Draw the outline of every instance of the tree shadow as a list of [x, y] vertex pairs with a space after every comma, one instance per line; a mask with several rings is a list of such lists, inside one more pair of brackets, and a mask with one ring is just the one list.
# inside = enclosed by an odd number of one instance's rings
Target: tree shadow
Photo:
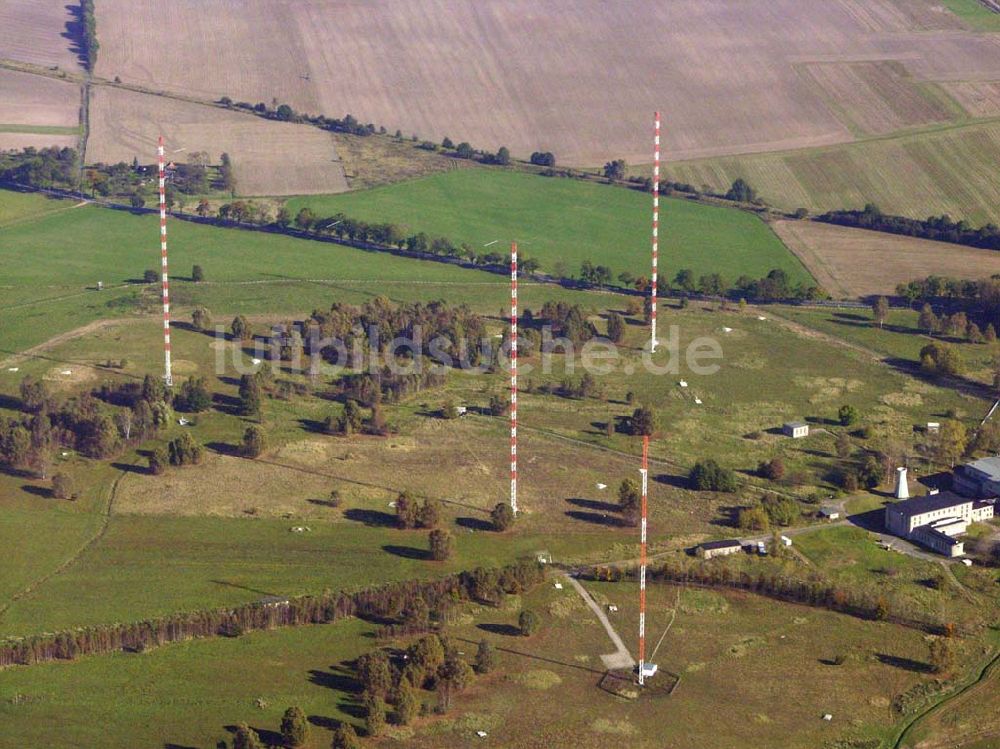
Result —
[[362, 523], [367, 526], [372, 527], [397, 527], [398, 523], [395, 515], [382, 511], [359, 508], [351, 508], [344, 511], [343, 515], [346, 519]]
[[61, 37], [69, 41], [69, 51], [75, 55], [79, 64], [85, 68], [89, 68], [84, 41], [85, 29], [84, 25], [82, 4], [64, 5], [65, 10], [69, 13], [70, 19], [66, 21]]
[[139, 475], [153, 475], [152, 471], [147, 466], [143, 466], [132, 463], [116, 462], [112, 462], [110, 466], [118, 470], [127, 473], [133, 473]]
[[745, 507], [736, 505], [727, 505], [718, 507], [719, 516], [710, 521], [710, 524], [730, 528], [739, 528], [739, 522], [738, 524], [739, 512]]
[[241, 455], [239, 447], [231, 444], [218, 441], [212, 441], [204, 444], [206, 448], [218, 454], [230, 457], [240, 457]]
[[626, 524], [620, 516], [594, 512], [587, 512], [575, 510], [570, 510], [565, 512], [565, 516], [578, 520], [607, 527], [615, 527], [617, 528], [626, 527]]
[[332, 666], [329, 671], [317, 669], [313, 669], [308, 672], [310, 684], [349, 694], [360, 694], [362, 690], [362, 684], [357, 678], [353, 670], [345, 666]]
[[314, 498], [310, 498], [306, 500], [311, 504], [335, 509], [341, 506], [341, 502], [338, 500]]
[[429, 562], [432, 558], [430, 550], [391, 544], [381, 546], [384, 551], [403, 558]]
[[4, 409], [14, 411], [20, 411], [22, 408], [22, 403], [20, 399], [6, 394], [0, 394], [0, 409]]
[[653, 477], [653, 481], [658, 484], [675, 488], [687, 490], [691, 489], [691, 484], [689, 479], [686, 475], [666, 474], [659, 474]]
[[616, 504], [600, 501], [574, 497], [566, 500], [569, 503], [582, 508], [599, 512], [610, 513], [616, 513], [620, 510]]
[[456, 525], [470, 530], [483, 532], [493, 530], [495, 526], [490, 522], [482, 519], [469, 517], [457, 517], [455, 520]]
[[492, 634], [509, 637], [521, 637], [522, 633], [519, 627], [510, 624], [494, 623], [481, 623], [477, 625], [477, 629]]
[[163, 749], [198, 749], [197, 747], [193, 747], [188, 745], [184, 745], [178, 744], [172, 742], [168, 742], [163, 745]]
[[896, 656], [883, 653], [876, 653], [875, 656], [882, 664], [909, 671], [924, 674], [933, 673], [933, 667], [929, 664], [904, 657]]
[[297, 421], [305, 431], [316, 434], [321, 434], [325, 435], [328, 434], [324, 423], [315, 419], [301, 418]]
[[30, 484], [25, 484], [20, 487], [22, 491], [29, 494], [48, 499], [54, 499], [55, 497], [52, 489]]
[[226, 415], [235, 416], [239, 416], [240, 400], [238, 397], [221, 393], [212, 393], [212, 401], [214, 409]]

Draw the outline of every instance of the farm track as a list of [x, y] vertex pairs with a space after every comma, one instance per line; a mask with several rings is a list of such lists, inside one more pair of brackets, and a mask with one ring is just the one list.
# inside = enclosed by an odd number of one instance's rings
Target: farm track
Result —
[[[112, 318], [94, 321], [78, 328], [59, 334], [44, 342], [28, 349], [15, 353], [0, 361], [0, 368], [14, 365], [26, 359], [37, 357], [42, 354], [67, 342], [86, 335], [96, 332], [112, 325], [133, 324], [141, 321], [146, 318]], [[70, 295], [56, 299], [71, 298], [79, 295]], [[154, 316], [149, 314], [148, 319]]]
[[[969, 683], [948, 695], [940, 701], [926, 709], [917, 715], [904, 726], [898, 738], [893, 745], [893, 749], [907, 749], [914, 745], [906, 743], [908, 737], [920, 722], [931, 716], [947, 710], [951, 703], [961, 701], [980, 691], [980, 687], [987, 688], [991, 686], [995, 676], [1000, 672], [1000, 651], [992, 656], [979, 671], [978, 675]], [[947, 743], [935, 742], [923, 742], [919, 745], [920, 749], [949, 749], [956, 746], [952, 741], [946, 739]], [[975, 740], [995, 737], [1000, 731], [996, 730], [986, 730], [969, 738]]]
[[130, 471], [134, 462], [128, 466], [123, 467], [109, 489], [107, 500], [101, 514], [101, 523], [96, 532], [76, 550], [73, 554], [54, 569], [33, 581], [20, 591], [11, 596], [0, 608], [0, 621], [15, 603], [31, 594], [40, 587], [73, 566], [87, 551], [95, 547], [105, 536], [109, 527], [120, 482]]

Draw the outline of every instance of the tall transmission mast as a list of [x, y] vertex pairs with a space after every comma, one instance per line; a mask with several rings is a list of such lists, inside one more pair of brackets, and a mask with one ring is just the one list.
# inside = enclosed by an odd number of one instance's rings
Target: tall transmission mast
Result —
[[645, 654], [645, 629], [646, 595], [647, 543], [648, 472], [648, 458], [649, 436], [643, 436], [643, 443], [642, 466], [640, 470], [642, 481], [641, 512], [640, 567], [639, 635], [639, 644], [638, 649], [639, 659], [638, 682], [640, 686], [644, 685], [646, 673]]
[[511, 455], [510, 484], [510, 504], [512, 511], [516, 514], [518, 510], [517, 493], [517, 352], [518, 318], [517, 291], [518, 264], [517, 245], [514, 241], [511, 246], [511, 305], [510, 328], [510, 354], [511, 370], [510, 393], [511, 398], [510, 417], [510, 437]]
[[161, 257], [163, 320], [165, 369], [164, 374], [164, 380], [167, 387], [172, 386], [170, 324], [169, 285], [167, 245], [165, 179], [164, 139], [161, 134], [158, 141], [160, 230], [161, 246]]
[[653, 175], [653, 207], [652, 240], [651, 295], [651, 353], [655, 353], [657, 344], [657, 306], [658, 284], [658, 247], [660, 156], [660, 113], [656, 112], [654, 116], [654, 152]]

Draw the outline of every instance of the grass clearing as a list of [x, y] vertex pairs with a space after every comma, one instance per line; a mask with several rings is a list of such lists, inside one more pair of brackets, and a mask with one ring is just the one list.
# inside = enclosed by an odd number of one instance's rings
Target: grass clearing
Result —
[[[622, 271], [648, 276], [650, 196], [633, 190], [498, 170], [465, 169], [363, 192], [334, 196], [297, 198], [288, 202], [293, 214], [306, 205], [322, 216], [340, 211], [359, 220], [399, 223], [409, 232], [423, 231], [432, 236], [445, 236], [457, 243], [468, 243], [478, 251], [489, 245], [502, 252], [516, 239], [523, 254], [538, 260], [545, 271], [554, 272], [560, 262], [566, 272], [576, 275], [583, 260], [610, 266], [616, 275]], [[661, 213], [661, 272], [670, 277], [681, 268], [692, 268], [696, 274], [718, 272], [731, 281], [744, 274], [759, 278], [775, 267], [785, 270], [793, 283], [813, 283], [807, 271], [763, 222], [750, 213], [670, 199], [663, 201]]]

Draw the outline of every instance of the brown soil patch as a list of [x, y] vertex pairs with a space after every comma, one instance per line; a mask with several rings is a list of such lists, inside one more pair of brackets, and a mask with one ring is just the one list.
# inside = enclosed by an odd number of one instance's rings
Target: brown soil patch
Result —
[[977, 279], [1000, 273], [1000, 253], [938, 242], [811, 221], [779, 221], [772, 224], [777, 234], [802, 261], [825, 290], [835, 297], [848, 298], [894, 293], [897, 285], [933, 274], [960, 278]]
[[[496, 3], [456, 0], [373, 1], [334, 4], [287, 0], [276, 24], [272, 1], [254, 0], [233, 4], [179, 0], [162, 6], [150, 0], [103, 0], [100, 74], [151, 87], [247, 101], [285, 101], [300, 111], [340, 116], [349, 111], [361, 119], [437, 141], [446, 135], [490, 150], [506, 144], [518, 156], [540, 149], [554, 151], [562, 163], [599, 164], [614, 156], [635, 163], [649, 162], [649, 120], [655, 108], [667, 113], [664, 132], [668, 158], [677, 159], [814, 146], [852, 140], [851, 135], [796, 63], [880, 62], [898, 59], [916, 78], [934, 80], [1000, 79], [1000, 47], [986, 35], [962, 32], [959, 19], [916, 0], [850, 0], [809, 4], [796, 0], [751, 0], [735, 3], [678, 0], [668, 3], [582, 1], [566, 5], [522, 0]], [[147, 20], [159, 13], [173, 32], [169, 46], [154, 44], [157, 31]], [[906, 105], [893, 119], [926, 121], [927, 113]], [[599, 39], [600, 54], [582, 39]]]
[[76, 85], [49, 78], [7, 70], [0, 70], [0, 91], [4, 92], [0, 100], [0, 125], [31, 125], [69, 127], [77, 127], [79, 120], [80, 90]]
[[72, 48], [74, 43], [64, 35], [67, 31], [67, 25], [76, 22], [72, 11], [75, 4], [64, 0], [4, 0], [0, 5], [0, 57], [46, 66], [59, 66], [68, 70], [79, 71], [81, 67], [79, 57]]
[[238, 193], [242, 195], [282, 195], [344, 192], [348, 187], [331, 134], [310, 126], [270, 121], [221, 109], [107, 87], [98, 87], [93, 90], [91, 106], [91, 134], [88, 146], [88, 160], [92, 162], [130, 162], [134, 157], [148, 161], [154, 158], [157, 136], [162, 132], [170, 150], [206, 151], [216, 164], [224, 151], [231, 156], [235, 167]]

